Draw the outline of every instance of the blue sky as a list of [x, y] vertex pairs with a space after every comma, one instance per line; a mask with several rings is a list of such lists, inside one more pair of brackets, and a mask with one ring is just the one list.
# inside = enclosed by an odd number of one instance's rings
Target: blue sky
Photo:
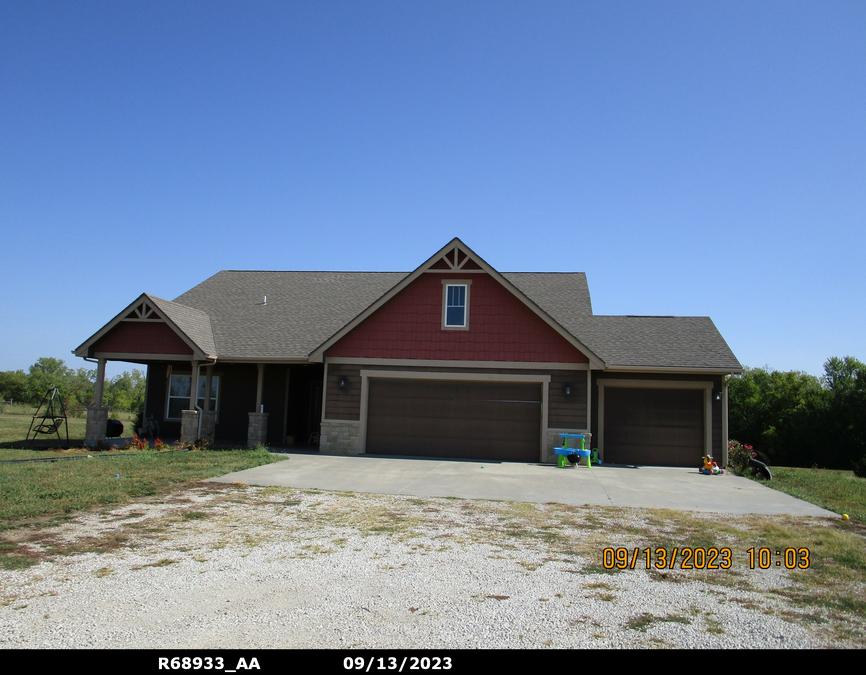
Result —
[[743, 365], [820, 373], [827, 357], [851, 355], [866, 361], [863, 257], [866, 243], [866, 2], [848, 2], [443, 2], [41, 2], [6, 0], [0, 6], [0, 245], [4, 254], [0, 312], [0, 370], [25, 369], [42, 355], [63, 358], [75, 368], [86, 364], [69, 353], [143, 291], [172, 299], [221, 269], [412, 270], [456, 235], [499, 271], [586, 271], [596, 314], [710, 315]]

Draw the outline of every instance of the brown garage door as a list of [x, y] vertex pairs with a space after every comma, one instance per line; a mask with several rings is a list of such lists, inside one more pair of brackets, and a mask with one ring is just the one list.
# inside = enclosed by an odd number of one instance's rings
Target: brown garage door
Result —
[[635, 389], [607, 387], [604, 394], [604, 460], [610, 463], [674, 466], [700, 466], [704, 448], [704, 407], [702, 390], [654, 389]]
[[394, 380], [369, 379], [366, 453], [374, 454], [405, 455], [515, 461], [538, 461], [540, 452], [541, 393], [540, 384], [459, 382], [431, 380]]

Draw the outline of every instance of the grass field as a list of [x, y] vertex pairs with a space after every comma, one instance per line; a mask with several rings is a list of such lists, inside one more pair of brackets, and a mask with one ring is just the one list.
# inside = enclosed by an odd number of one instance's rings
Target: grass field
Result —
[[[32, 416], [36, 411], [36, 406], [0, 405], [0, 447], [26, 447], [30, 444], [25, 443], [32, 420]], [[68, 416], [67, 421], [70, 442], [74, 445], [81, 445], [85, 435], [86, 420], [84, 415], [79, 416], [75, 413]], [[61, 427], [61, 433], [62, 441], [58, 441], [57, 435], [48, 436], [42, 435], [38, 436], [34, 447], [49, 448], [66, 445], [66, 431]], [[133, 427], [134, 413], [126, 412], [111, 412], [110, 417], [121, 421], [124, 426], [124, 436], [133, 436]]]
[[[67, 461], [0, 464], [0, 530], [14, 528], [35, 518], [55, 517], [97, 505], [122, 503], [169, 490], [183, 483], [221, 475], [281, 460], [262, 448], [246, 450], [202, 450], [183, 452], [94, 453]], [[4, 454], [15, 451], [0, 450], [0, 459], [8, 459]]]
[[760, 481], [767, 486], [817, 505], [840, 514], [848, 514], [851, 519], [866, 524], [866, 479], [856, 477], [851, 471], [799, 468], [772, 467], [773, 481]]

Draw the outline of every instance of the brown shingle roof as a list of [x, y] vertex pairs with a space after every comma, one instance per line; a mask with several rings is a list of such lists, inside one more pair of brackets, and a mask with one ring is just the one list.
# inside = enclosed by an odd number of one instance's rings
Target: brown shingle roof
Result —
[[155, 305], [190, 339], [196, 344], [207, 358], [216, 358], [217, 352], [210, 318], [209, 314], [205, 311], [182, 304], [166, 300], [149, 294], [144, 294]]
[[[312, 351], [408, 274], [396, 272], [280, 272], [258, 271], [222, 271], [177, 298], [175, 302], [205, 311], [210, 315], [216, 346], [220, 359], [239, 360], [305, 360]], [[267, 295], [267, 305], [262, 304]]]
[[[206, 327], [201, 313], [210, 316], [211, 333], [219, 358], [225, 360], [306, 360], [309, 354], [408, 275], [404, 272], [286, 272], [222, 271], [175, 299], [172, 309], [163, 309], [197, 342], [206, 342]], [[501, 273], [505, 278], [567, 331], [603, 359], [608, 367], [693, 368], [738, 371], [742, 368], [709, 317], [593, 316], [586, 276], [582, 273]], [[184, 318], [180, 309], [183, 305], [198, 311]]]
[[600, 316], [594, 315], [578, 322], [574, 329], [578, 331], [582, 341], [602, 358], [608, 367], [639, 367], [725, 370], [729, 372], [742, 371], [741, 365], [709, 317]]

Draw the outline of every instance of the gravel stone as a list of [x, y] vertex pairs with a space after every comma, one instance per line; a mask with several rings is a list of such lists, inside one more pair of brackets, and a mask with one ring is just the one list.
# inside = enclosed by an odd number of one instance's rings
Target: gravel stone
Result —
[[[25, 545], [43, 561], [26, 569], [0, 571], [0, 648], [580, 648], [805, 648], [839, 646], [830, 633], [801, 620], [803, 612], [767, 590], [790, 584], [784, 570], [750, 571], [741, 563], [732, 574], [673, 571], [663, 575], [638, 569], [606, 574], [600, 565], [604, 545], [633, 545], [625, 535], [608, 534], [596, 523], [564, 529], [545, 524], [547, 516], [570, 508], [578, 519], [594, 514], [607, 523], [629, 522], [639, 529], [648, 513], [638, 509], [584, 510], [556, 505], [515, 505], [506, 503], [233, 486], [201, 486], [152, 501], [80, 514], [63, 525], [43, 528]], [[120, 536], [114, 546], [95, 546]]]

